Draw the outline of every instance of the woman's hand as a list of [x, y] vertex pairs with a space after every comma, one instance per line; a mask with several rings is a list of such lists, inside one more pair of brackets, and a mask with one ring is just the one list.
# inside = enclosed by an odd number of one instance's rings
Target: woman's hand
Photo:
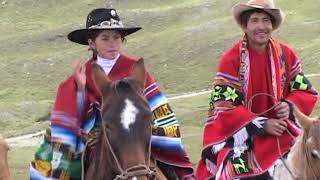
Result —
[[287, 129], [287, 125], [286, 121], [278, 119], [268, 119], [264, 124], [264, 129], [268, 134], [277, 136], [281, 136], [286, 129]]
[[86, 80], [86, 76], [85, 72], [86, 70], [85, 63], [82, 63], [78, 61], [74, 65], [74, 70], [73, 75], [74, 75], [77, 86], [77, 89], [81, 91], [84, 90], [85, 90]]

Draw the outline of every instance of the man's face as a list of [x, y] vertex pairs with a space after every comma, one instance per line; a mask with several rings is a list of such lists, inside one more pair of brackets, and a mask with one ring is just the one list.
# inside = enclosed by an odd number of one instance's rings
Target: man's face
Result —
[[246, 34], [250, 45], [254, 47], [257, 46], [261, 47], [267, 45], [268, 42], [271, 37], [271, 35], [273, 28], [271, 19], [269, 15], [265, 13], [261, 12], [254, 12], [249, 18], [249, 19], [246, 26], [244, 24], [242, 27], [243, 30]]

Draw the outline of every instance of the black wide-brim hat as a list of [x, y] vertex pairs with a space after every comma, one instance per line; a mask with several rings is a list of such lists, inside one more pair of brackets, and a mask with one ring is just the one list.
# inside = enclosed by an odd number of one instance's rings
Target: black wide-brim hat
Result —
[[88, 34], [93, 31], [102, 30], [111, 30], [118, 31], [122, 36], [123, 37], [133, 33], [141, 29], [141, 27], [128, 27], [124, 26], [119, 17], [115, 9], [100, 8], [92, 10], [89, 14], [88, 13], [86, 24], [86, 28], [82, 29], [75, 30], [71, 32], [68, 34], [68, 38], [70, 41], [84, 45], [88, 45]]

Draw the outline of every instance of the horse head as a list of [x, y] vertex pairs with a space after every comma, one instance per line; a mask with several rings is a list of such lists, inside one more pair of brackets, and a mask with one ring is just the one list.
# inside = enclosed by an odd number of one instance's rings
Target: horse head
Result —
[[7, 153], [9, 149], [9, 147], [4, 138], [0, 135], [0, 180], [9, 180], [10, 178], [9, 167], [7, 161]]
[[300, 111], [296, 108], [295, 109], [295, 114], [296, 118], [303, 129], [301, 149], [303, 154], [305, 155], [305, 168], [306, 168], [303, 174], [305, 180], [306, 179], [311, 180], [320, 179], [320, 122], [319, 118], [311, 118], [305, 115]]
[[101, 117], [102, 129], [98, 142], [97, 155], [97, 162], [100, 172], [93, 173], [95, 179], [147, 179], [149, 175], [151, 175], [153, 171], [150, 170], [150, 150], [151, 128], [152, 112], [143, 94], [146, 76], [146, 71], [143, 60], [141, 59], [134, 64], [129, 77], [115, 81], [111, 81], [99, 65], [93, 63], [93, 78], [102, 95]]

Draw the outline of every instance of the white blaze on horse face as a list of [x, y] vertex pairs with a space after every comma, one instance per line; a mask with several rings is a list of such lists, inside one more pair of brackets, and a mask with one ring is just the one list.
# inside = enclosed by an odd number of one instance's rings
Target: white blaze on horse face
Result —
[[137, 180], [137, 177], [133, 177], [132, 180]]
[[134, 105], [129, 99], [126, 99], [125, 102], [125, 106], [121, 114], [121, 122], [124, 128], [128, 130], [129, 130], [129, 126], [134, 123], [136, 119], [136, 115], [137, 115], [139, 111], [138, 110]]

